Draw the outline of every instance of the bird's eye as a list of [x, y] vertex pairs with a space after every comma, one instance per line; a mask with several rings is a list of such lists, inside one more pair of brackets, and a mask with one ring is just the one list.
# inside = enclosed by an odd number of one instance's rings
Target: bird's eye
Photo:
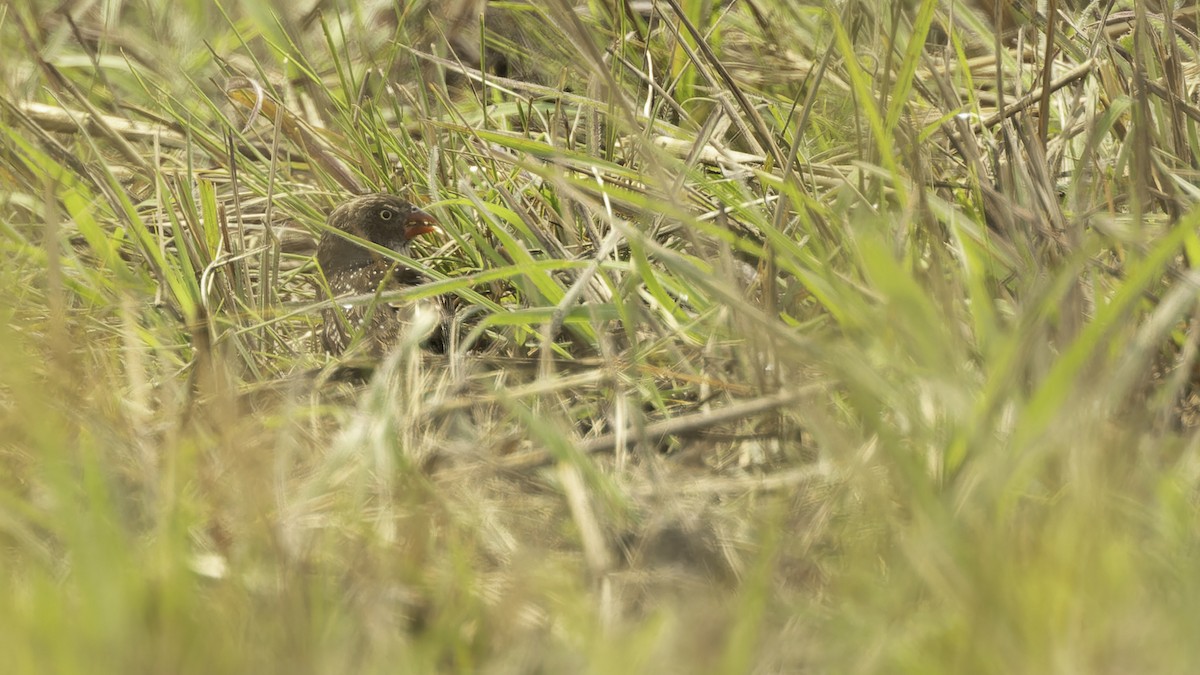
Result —
[[394, 213], [389, 209], [382, 209], [379, 213], [379, 218], [386, 221], [391, 219]]

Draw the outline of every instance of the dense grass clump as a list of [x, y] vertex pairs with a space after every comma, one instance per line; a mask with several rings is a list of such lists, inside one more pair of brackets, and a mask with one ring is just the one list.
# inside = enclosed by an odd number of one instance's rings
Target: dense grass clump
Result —
[[[70, 2], [0, 4], [0, 646], [5, 672], [1193, 672], [1200, 597], [1198, 283], [1196, 12], [1143, 3], [996, 3], [743, 0], [344, 3]], [[430, 281], [363, 302], [442, 300], [454, 311], [443, 354], [405, 338], [381, 361], [323, 355], [314, 331], [328, 302], [311, 255], [331, 207], [370, 190], [398, 193], [438, 217], [442, 233], [419, 241], [410, 260]]]

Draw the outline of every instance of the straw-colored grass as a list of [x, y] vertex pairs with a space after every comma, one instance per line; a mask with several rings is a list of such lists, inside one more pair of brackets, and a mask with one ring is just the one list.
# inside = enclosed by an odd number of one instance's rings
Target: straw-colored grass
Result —
[[[435, 672], [1193, 672], [1200, 664], [1193, 642], [1200, 591], [1196, 366], [1200, 245], [1195, 8], [1165, 16], [1145, 3], [1057, 3], [1004, 16], [1021, 30], [994, 35], [984, 2], [802, 3], [789, 0], [489, 3], [352, 3], [66, 2], [14, 1], [0, 6], [0, 647], [4, 673]], [[381, 299], [453, 298], [453, 342], [446, 354], [427, 353], [413, 334], [379, 362], [325, 356], [313, 334], [326, 301], [312, 255], [327, 211], [352, 193], [391, 190], [437, 215], [443, 232], [418, 244], [411, 259], [432, 281]]]

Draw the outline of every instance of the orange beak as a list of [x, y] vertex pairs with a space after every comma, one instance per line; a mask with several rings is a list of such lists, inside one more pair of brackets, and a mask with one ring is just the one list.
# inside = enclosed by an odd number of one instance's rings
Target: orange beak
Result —
[[406, 217], [404, 233], [406, 239], [410, 240], [422, 235], [436, 231], [438, 228], [438, 223], [432, 216], [425, 212], [420, 210], [415, 210]]

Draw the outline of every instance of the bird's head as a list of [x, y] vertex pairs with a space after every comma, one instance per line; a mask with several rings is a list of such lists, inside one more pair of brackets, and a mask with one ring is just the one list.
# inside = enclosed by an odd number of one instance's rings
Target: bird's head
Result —
[[[414, 238], [435, 231], [438, 224], [433, 217], [397, 196], [383, 193], [358, 196], [336, 208], [329, 214], [328, 225], [332, 228], [364, 239], [406, 255], [409, 245]], [[321, 237], [317, 251], [317, 261], [326, 272], [341, 266], [355, 266], [375, 261], [379, 258], [378, 254], [333, 231], [327, 231]]]

